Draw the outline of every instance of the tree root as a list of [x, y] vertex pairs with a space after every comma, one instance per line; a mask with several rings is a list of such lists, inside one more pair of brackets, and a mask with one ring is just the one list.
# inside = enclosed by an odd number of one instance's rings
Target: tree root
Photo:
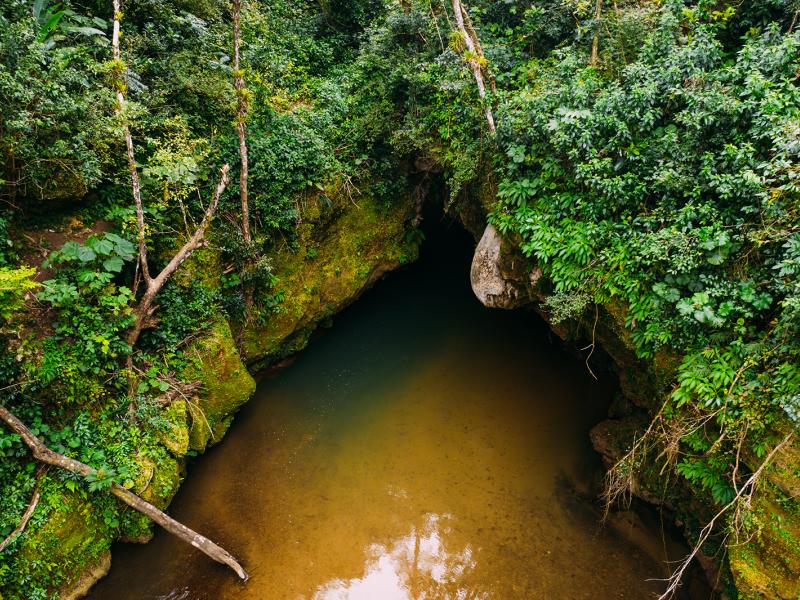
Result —
[[[718, 520], [733, 509], [734, 516], [733, 531], [738, 537], [742, 526], [743, 513], [750, 508], [757, 484], [766, 468], [774, 458], [777, 453], [793, 439], [794, 432], [787, 435], [767, 456], [756, 471], [754, 471], [741, 487], [737, 487], [735, 497], [718, 512], [714, 516], [701, 531], [699, 537], [692, 550], [681, 562], [679, 566], [667, 580], [668, 586], [665, 592], [657, 600], [668, 600], [673, 597], [675, 593], [680, 586], [683, 576], [694, 558], [698, 555], [702, 547], [711, 535]], [[726, 541], [730, 533], [725, 536]]]

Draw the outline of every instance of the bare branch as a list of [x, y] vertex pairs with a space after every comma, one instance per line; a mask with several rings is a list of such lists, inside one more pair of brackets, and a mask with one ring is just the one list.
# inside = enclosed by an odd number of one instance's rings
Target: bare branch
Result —
[[115, 110], [120, 119], [126, 143], [128, 163], [137, 218], [138, 258], [142, 276], [147, 284], [151, 280], [147, 262], [147, 250], [145, 236], [144, 214], [141, 193], [141, 188], [135, 156], [135, 151], [127, 117], [125, 113], [126, 103], [124, 93], [126, 86], [126, 80], [127, 70], [121, 58], [120, 45], [120, 23], [122, 16], [120, 5], [120, 0], [113, 0], [113, 27], [112, 44], [114, 64], [114, 86], [117, 99], [117, 106]]
[[[169, 532], [195, 547], [217, 562], [229, 566], [242, 580], [246, 581], [250, 577], [234, 557], [224, 549], [205, 537], [182, 524], [122, 486], [113, 482], [109, 490], [112, 494], [126, 504], [160, 525]], [[0, 406], [0, 419], [12, 430], [19, 435], [31, 451], [35, 459], [42, 463], [61, 468], [85, 478], [97, 474], [97, 470], [81, 462], [58, 453], [50, 449], [33, 434], [23, 423], [6, 408]]]
[[230, 167], [226, 164], [220, 169], [220, 178], [210, 203], [206, 210], [202, 221], [191, 237], [177, 252], [165, 267], [158, 275], [147, 282], [145, 291], [139, 304], [135, 311], [137, 316], [136, 322], [128, 334], [127, 343], [133, 348], [142, 332], [148, 320], [152, 315], [154, 309], [153, 305], [157, 294], [184, 261], [190, 257], [192, 253], [203, 245], [205, 238], [205, 233], [215, 214], [221, 196], [229, 183], [228, 173]]

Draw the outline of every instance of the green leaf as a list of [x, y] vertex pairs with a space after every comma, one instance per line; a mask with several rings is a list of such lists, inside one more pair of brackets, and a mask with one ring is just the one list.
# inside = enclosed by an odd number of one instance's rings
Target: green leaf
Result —
[[97, 254], [102, 255], [110, 255], [114, 250], [114, 246], [113, 242], [107, 239], [100, 239], [98, 240], [93, 240], [92, 244], [87, 243]]
[[37, 39], [38, 43], [43, 43], [53, 31], [57, 28], [59, 23], [64, 15], [64, 11], [60, 11], [50, 16], [48, 20], [44, 23], [40, 29]]
[[77, 257], [80, 261], [85, 263], [94, 260], [97, 256], [95, 252], [90, 248], [86, 246], [79, 246], [77, 250]]
[[110, 272], [119, 273], [122, 269], [124, 265], [124, 261], [118, 257], [111, 257], [103, 262], [103, 268]]

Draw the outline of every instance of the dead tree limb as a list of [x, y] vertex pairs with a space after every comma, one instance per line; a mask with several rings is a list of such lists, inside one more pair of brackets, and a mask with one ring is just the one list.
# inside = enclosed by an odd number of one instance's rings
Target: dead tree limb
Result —
[[248, 150], [246, 141], [245, 124], [248, 111], [248, 91], [245, 86], [244, 73], [240, 64], [241, 28], [241, 0], [233, 0], [231, 9], [233, 25], [233, 73], [237, 99], [236, 127], [239, 140], [240, 166], [240, 191], [242, 218], [241, 228], [244, 240], [249, 243], [251, 239], [249, 216], [248, 185]]
[[39, 490], [40, 480], [47, 467], [41, 464], [36, 473], [36, 483], [34, 487], [32, 496], [27, 508], [23, 515], [17, 528], [0, 543], [0, 553], [4, 551], [7, 546], [19, 535], [24, 531], [38, 504], [40, 499], [40, 492]]
[[481, 65], [479, 59], [480, 55], [476, 47], [475, 42], [467, 30], [464, 19], [465, 10], [462, 6], [460, 0], [452, 0], [453, 10], [457, 26], [463, 38], [468, 53], [467, 60], [473, 72], [478, 89], [480, 99], [484, 106], [484, 111], [490, 132], [495, 135], [496, 129], [493, 114], [490, 106], [486, 98], [486, 92], [484, 79]]
[[[110, 492], [124, 503], [152, 520], [174, 535], [198, 549], [214, 560], [231, 568], [244, 582], [249, 578], [248, 574], [234, 557], [224, 549], [205, 537], [182, 524], [122, 486], [116, 483], [111, 483]], [[60, 468], [85, 478], [97, 474], [97, 470], [81, 462], [58, 453], [50, 449], [40, 440], [14, 415], [6, 408], [0, 406], [0, 419], [13, 431], [19, 435], [31, 451], [35, 459], [42, 463]]]

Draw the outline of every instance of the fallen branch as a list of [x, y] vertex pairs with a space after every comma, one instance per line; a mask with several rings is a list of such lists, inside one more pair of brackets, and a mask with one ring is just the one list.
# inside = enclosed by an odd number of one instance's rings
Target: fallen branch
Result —
[[17, 528], [11, 534], [10, 533], [0, 545], [0, 552], [3, 552], [8, 545], [19, 535], [24, 531], [37, 506], [40, 499], [39, 484], [41, 476], [47, 468], [43, 465], [37, 469], [36, 476], [37, 481], [35, 485], [31, 499], [27, 508], [23, 515]]
[[[119, 484], [111, 483], [110, 492], [124, 503], [152, 520], [174, 535], [198, 549], [214, 560], [231, 568], [244, 582], [250, 577], [233, 556], [224, 549], [205, 537], [182, 524]], [[97, 470], [81, 462], [58, 453], [50, 449], [33, 434], [23, 423], [6, 408], [0, 406], [0, 419], [13, 431], [19, 435], [31, 451], [36, 460], [47, 465], [55, 466], [86, 478], [96, 474]]]

